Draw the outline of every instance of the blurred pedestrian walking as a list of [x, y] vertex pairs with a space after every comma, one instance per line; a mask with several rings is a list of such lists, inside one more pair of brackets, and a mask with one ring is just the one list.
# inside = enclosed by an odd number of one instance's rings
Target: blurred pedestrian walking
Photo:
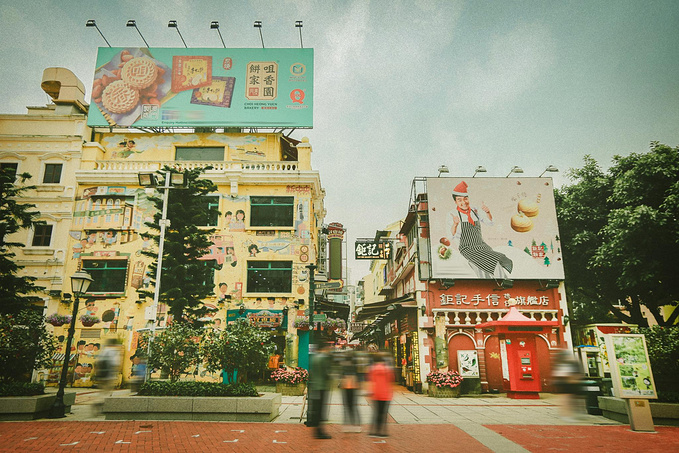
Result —
[[370, 435], [378, 437], [387, 437], [386, 428], [386, 423], [389, 405], [393, 397], [393, 383], [395, 379], [393, 369], [385, 363], [384, 357], [381, 353], [377, 353], [374, 358], [374, 362], [369, 371], [368, 375], [368, 379], [370, 387], [370, 397], [373, 401], [374, 417]]
[[100, 390], [99, 395], [99, 402], [94, 406], [98, 406], [97, 410], [101, 411], [105, 398], [111, 396], [112, 392], [115, 387], [121, 367], [121, 359], [122, 349], [115, 338], [109, 338], [101, 351], [95, 359], [95, 367], [94, 371], [95, 379], [95, 383]]
[[360, 383], [357, 367], [357, 362], [355, 353], [350, 350], [344, 352], [340, 361], [340, 384], [344, 405], [344, 428], [345, 432], [361, 432], [360, 419], [356, 402], [359, 389]]
[[314, 436], [319, 439], [329, 439], [332, 437], [324, 431], [324, 423], [326, 420], [326, 411], [327, 400], [330, 393], [332, 377], [332, 358], [329, 351], [329, 345], [323, 344], [318, 352], [313, 354], [311, 360], [311, 366], [308, 384], [308, 402], [309, 406], [307, 414], [307, 426], [315, 428], [315, 432]]
[[574, 357], [572, 352], [564, 349], [558, 352], [552, 372], [552, 377], [556, 392], [560, 395], [559, 402], [560, 413], [562, 418], [567, 421], [574, 421], [579, 414], [578, 399], [581, 389], [583, 376], [579, 364]]

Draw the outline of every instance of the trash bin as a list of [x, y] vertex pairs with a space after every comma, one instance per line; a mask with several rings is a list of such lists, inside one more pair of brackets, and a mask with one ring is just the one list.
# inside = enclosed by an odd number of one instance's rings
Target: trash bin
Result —
[[582, 391], [585, 398], [586, 408], [588, 414], [593, 415], [602, 415], [602, 411], [598, 405], [598, 396], [602, 395], [601, 387], [599, 382], [595, 380], [585, 380], [581, 382], [582, 387]]

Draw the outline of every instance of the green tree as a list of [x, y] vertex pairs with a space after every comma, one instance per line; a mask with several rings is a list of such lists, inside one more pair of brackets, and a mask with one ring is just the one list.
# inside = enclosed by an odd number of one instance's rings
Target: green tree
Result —
[[199, 330], [193, 327], [189, 323], [175, 322], [168, 328], [163, 331], [151, 341], [150, 351], [150, 355], [148, 359], [148, 366], [153, 369], [159, 369], [169, 375], [171, 382], [175, 382], [179, 380], [180, 375], [185, 372], [189, 368], [198, 364], [200, 360], [200, 334]]
[[272, 341], [271, 333], [260, 328], [252, 326], [244, 319], [238, 319], [229, 325], [223, 332], [216, 331], [206, 332], [201, 347], [207, 370], [211, 372], [225, 370], [228, 377], [233, 376], [234, 371], [238, 370], [238, 380], [246, 379], [248, 374], [254, 375], [262, 372], [266, 367], [269, 358], [275, 347]]
[[15, 381], [21, 381], [26, 382], [30, 381], [32, 369], [49, 366], [52, 355], [56, 349], [53, 335], [47, 331], [45, 321], [41, 314], [31, 309], [26, 309], [17, 313], [0, 316], [0, 382]]
[[14, 169], [5, 168], [0, 170], [0, 314], [17, 313], [37, 302], [41, 302], [40, 298], [30, 295], [44, 288], [35, 285], [36, 277], [26, 276], [19, 276], [18, 272], [24, 267], [16, 263], [16, 255], [12, 249], [24, 247], [23, 243], [12, 241], [10, 236], [24, 229], [28, 229], [43, 223], [35, 219], [39, 216], [39, 212], [34, 210], [35, 204], [22, 203], [20, 199], [26, 191], [34, 189], [36, 187], [25, 185], [26, 181], [32, 177], [27, 172], [16, 176]]
[[[168, 305], [173, 319], [182, 322], [188, 319], [195, 320], [204, 316], [207, 310], [201, 302], [214, 291], [213, 273], [215, 261], [199, 260], [209, 252], [209, 247], [213, 244], [209, 237], [217, 230], [203, 227], [209, 224], [209, 219], [219, 217], [219, 210], [209, 207], [205, 196], [217, 190], [217, 186], [210, 180], [200, 178], [201, 174], [212, 167], [206, 167], [201, 169], [183, 170], [187, 182], [183, 187], [169, 189], [167, 217], [170, 221], [170, 226], [166, 228], [159, 301]], [[158, 244], [162, 211], [163, 199], [161, 195], [148, 197], [157, 209], [152, 222], [145, 224], [157, 233], [150, 233], [151, 238]], [[163, 179], [166, 171], [177, 173], [176, 169], [166, 167], [157, 173]], [[157, 259], [157, 250], [141, 251], [146, 256]], [[148, 267], [155, 278], [157, 260]], [[153, 291], [140, 291], [144, 297], [153, 297]], [[154, 277], [151, 284], [156, 284]]]
[[645, 335], [650, 360], [655, 383], [658, 391], [660, 400], [670, 402], [679, 402], [679, 383], [677, 379], [679, 375], [679, 327], [668, 327], [654, 326], [650, 328], [640, 328], [636, 331]]
[[569, 177], [575, 183], [556, 190], [557, 213], [563, 245], [567, 289], [575, 320], [582, 323], [611, 321], [611, 313], [619, 321], [646, 326], [647, 321], [642, 314], [642, 305], [650, 311], [659, 325], [670, 325], [676, 322], [679, 311], [675, 308], [671, 316], [666, 320], [660, 311], [663, 306], [677, 306], [679, 290], [674, 281], [679, 273], [679, 262], [676, 258], [679, 248], [679, 223], [676, 218], [679, 211], [679, 149], [653, 142], [648, 153], [633, 153], [626, 157], [615, 156], [608, 173], [604, 173], [594, 159], [586, 155], [584, 168], [569, 170]]

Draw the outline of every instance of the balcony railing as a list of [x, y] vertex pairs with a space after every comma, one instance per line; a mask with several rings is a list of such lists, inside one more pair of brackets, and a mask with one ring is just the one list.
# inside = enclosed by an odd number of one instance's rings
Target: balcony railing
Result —
[[114, 161], [107, 160], [94, 162], [95, 170], [108, 171], [151, 171], [158, 170], [166, 166], [184, 169], [190, 169], [203, 168], [209, 166], [213, 167], [213, 171], [227, 171], [231, 170], [253, 172], [271, 172], [290, 173], [298, 171], [298, 162], [294, 161], [253, 161], [231, 162], [217, 161], [219, 162], [198, 161]]
[[[446, 326], [474, 326], [481, 323], [489, 321], [496, 321], [506, 314], [510, 310], [506, 309], [479, 309], [475, 310], [467, 309], [433, 309], [435, 315], [440, 313], [446, 315]], [[557, 316], [558, 310], [550, 310], [533, 309], [529, 310], [520, 310], [523, 315], [527, 317], [538, 321], [542, 320], [546, 320], [550, 321], [557, 320]]]

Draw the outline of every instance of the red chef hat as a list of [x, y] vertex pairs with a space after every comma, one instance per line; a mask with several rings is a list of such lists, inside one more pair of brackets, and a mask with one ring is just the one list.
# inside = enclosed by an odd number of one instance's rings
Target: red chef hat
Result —
[[468, 186], [466, 182], [462, 181], [458, 185], [454, 187], [452, 194], [453, 195], [466, 197], [468, 196], [468, 192], [467, 190]]

